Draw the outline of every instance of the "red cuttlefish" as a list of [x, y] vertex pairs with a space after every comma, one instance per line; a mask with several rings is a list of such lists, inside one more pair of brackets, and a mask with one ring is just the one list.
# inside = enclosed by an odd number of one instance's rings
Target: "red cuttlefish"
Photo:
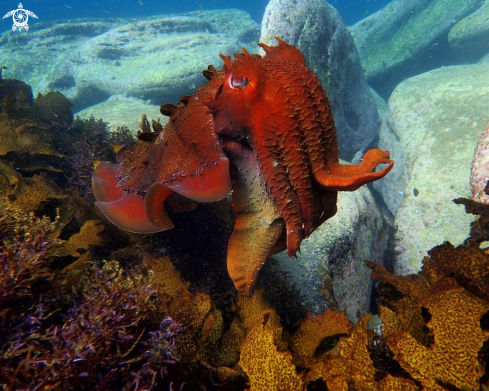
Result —
[[[295, 255], [303, 239], [336, 213], [337, 192], [354, 190], [385, 175], [394, 167], [389, 152], [378, 149], [369, 150], [359, 165], [340, 164], [335, 127], [328, 98], [318, 79], [306, 66], [304, 57], [299, 50], [277, 38], [279, 45], [272, 47], [259, 43], [267, 55], [250, 54], [243, 48], [243, 53], [234, 54], [234, 61], [228, 56], [220, 55], [225, 64], [220, 72], [211, 65], [203, 74], [209, 81], [194, 94], [181, 97], [179, 105], [163, 104], [161, 113], [171, 117], [160, 133], [143, 134], [136, 148], [123, 153], [119, 164], [105, 162], [98, 165], [92, 179], [97, 209], [120, 228], [139, 233], [150, 233], [171, 229], [173, 225], [165, 210], [165, 201], [173, 192], [197, 202], [211, 202], [223, 199], [232, 189], [232, 202], [236, 217], [235, 228], [228, 245], [227, 264], [229, 274], [239, 292], [251, 295], [259, 271], [268, 255], [287, 249], [289, 257]], [[378, 164], [388, 165], [379, 171], [374, 171]]]

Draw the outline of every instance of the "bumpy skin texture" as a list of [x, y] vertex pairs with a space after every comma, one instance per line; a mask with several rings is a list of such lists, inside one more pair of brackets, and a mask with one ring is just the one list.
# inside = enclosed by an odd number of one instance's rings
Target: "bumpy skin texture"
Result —
[[[230, 138], [248, 144], [257, 156], [260, 173], [286, 225], [288, 255], [292, 256], [298, 251], [301, 241], [316, 228], [313, 187], [315, 183], [330, 191], [345, 190], [354, 190], [362, 185], [385, 175], [393, 167], [388, 152], [377, 150], [369, 151], [361, 165], [343, 166], [338, 163], [338, 149], [334, 123], [328, 99], [317, 77], [306, 67], [304, 57], [300, 51], [278, 39], [280, 45], [273, 48], [260, 43], [267, 56], [251, 55], [243, 48], [243, 53], [234, 55], [234, 62], [227, 56], [223, 56], [225, 78], [224, 83], [214, 99], [206, 103], [213, 115], [215, 131], [224, 139]], [[389, 164], [388, 168], [376, 173], [371, 172], [379, 162]], [[333, 215], [334, 211], [325, 210], [326, 214]]]
[[100, 212], [119, 227], [134, 232], [149, 233], [172, 229], [173, 225], [166, 214], [163, 203], [174, 192], [198, 202], [210, 202], [223, 199], [231, 190], [231, 182], [229, 172], [229, 161], [222, 150], [217, 137], [213, 131], [212, 120], [202, 102], [213, 96], [222, 83], [217, 75], [221, 74], [212, 67], [204, 72], [211, 80], [194, 95], [182, 97], [179, 106], [163, 105], [161, 109], [163, 114], [171, 114], [171, 118], [163, 130], [158, 134], [143, 133], [151, 142], [140, 141], [134, 149], [122, 153], [120, 166], [110, 163], [102, 163], [97, 166], [92, 178], [94, 194], [97, 200], [95, 205]]
[[[279, 46], [271, 47], [260, 44], [267, 54], [263, 57], [249, 54], [245, 49], [231, 61], [230, 57], [221, 55], [225, 64], [220, 72], [211, 67], [203, 73], [210, 81], [194, 95], [182, 97], [180, 106], [162, 105], [162, 113], [171, 115], [169, 123], [152, 143], [142, 142], [133, 152], [126, 152], [120, 167], [104, 164], [94, 172], [93, 184], [99, 210], [121, 228], [143, 233], [173, 228], [162, 206], [165, 199], [174, 192], [198, 202], [207, 202], [222, 199], [231, 188], [228, 167], [230, 159], [236, 170], [233, 189], [233, 207], [236, 213], [236, 225], [228, 247], [228, 271], [239, 291], [251, 296], [257, 274], [269, 254], [287, 249], [290, 257], [298, 251], [302, 240], [336, 212], [337, 191], [352, 191], [387, 174], [393, 165], [388, 152], [374, 149], [367, 152], [362, 163], [357, 165], [343, 165], [339, 163], [335, 126], [327, 97], [318, 79], [307, 67], [300, 51], [278, 39]], [[388, 164], [381, 171], [373, 172], [377, 164]]]

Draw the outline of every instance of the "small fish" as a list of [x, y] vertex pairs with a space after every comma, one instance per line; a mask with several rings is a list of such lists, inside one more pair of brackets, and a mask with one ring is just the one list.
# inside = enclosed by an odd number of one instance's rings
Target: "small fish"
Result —
[[405, 194], [404, 191], [400, 190], [398, 190], [398, 193], [402, 196], [406, 195]]
[[413, 189], [413, 193], [415, 197], [417, 197], [419, 193], [418, 189], [414, 188]]
[[139, 5], [143, 6], [144, 5], [142, 1], [140, 0], [138, 0]]
[[105, 13], [110, 14], [110, 12], [106, 10], [102, 10], [104, 9], [100, 10]]
[[72, 9], [72, 7], [66, 4], [64, 4], [65, 6], [66, 7], [70, 9]]

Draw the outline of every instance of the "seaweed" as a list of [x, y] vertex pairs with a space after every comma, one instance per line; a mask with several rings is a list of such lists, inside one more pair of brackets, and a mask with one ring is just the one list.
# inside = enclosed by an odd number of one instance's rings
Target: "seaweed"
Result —
[[129, 146], [135, 143], [135, 139], [128, 128], [124, 126], [118, 127], [113, 131], [109, 129], [108, 124], [91, 116], [87, 119], [81, 119], [76, 116], [72, 125], [66, 132], [66, 136], [58, 142], [57, 147], [67, 155], [66, 160], [68, 164], [64, 167], [64, 171], [67, 178], [69, 186], [77, 189], [80, 195], [88, 205], [95, 201], [92, 191], [91, 178], [94, 167], [98, 161], [116, 161], [116, 153], [120, 147], [125, 145]]

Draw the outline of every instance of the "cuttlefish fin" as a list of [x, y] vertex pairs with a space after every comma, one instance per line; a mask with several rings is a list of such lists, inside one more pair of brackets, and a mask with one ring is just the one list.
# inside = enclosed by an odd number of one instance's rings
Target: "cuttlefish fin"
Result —
[[144, 205], [147, 217], [150, 222], [161, 230], [167, 230], [173, 228], [174, 226], [167, 214], [164, 207], [164, 203], [167, 197], [175, 191], [164, 185], [159, 183], [155, 183], [150, 186], [144, 198]]
[[118, 200], [123, 196], [124, 192], [122, 188], [117, 186], [120, 180], [119, 173], [119, 169], [120, 165], [108, 162], [100, 162], [96, 167], [92, 177], [92, 187], [95, 198], [99, 201], [105, 202]]
[[[340, 191], [353, 191], [365, 184], [374, 181], [383, 177], [393, 168], [394, 161], [390, 159], [390, 155], [389, 151], [384, 151], [380, 149], [373, 149], [367, 151], [361, 163], [350, 165], [337, 163], [331, 164], [324, 170], [319, 170], [313, 173], [314, 177], [318, 183], [329, 190]], [[388, 166], [377, 172], [372, 171], [380, 164], [387, 164]]]
[[106, 202], [95, 202], [95, 206], [98, 211], [118, 227], [131, 232], [140, 233], [152, 233], [164, 230], [151, 223], [146, 214], [144, 204], [144, 197], [141, 195], [129, 192], [125, 192], [119, 200]]
[[[150, 186], [149, 197], [132, 192], [125, 191], [120, 187], [117, 186], [120, 180], [119, 173], [119, 165], [107, 162], [100, 162], [96, 168], [92, 177], [92, 183], [94, 194], [97, 200], [95, 206], [98, 212], [120, 228], [133, 232], [140, 233], [153, 233], [173, 228], [173, 225], [166, 214], [163, 203], [166, 197], [173, 192], [164, 185], [156, 186], [153, 190]], [[150, 216], [147, 215], [148, 205], [149, 204], [151, 212]]]
[[231, 181], [229, 171], [229, 160], [223, 156], [219, 161], [215, 162], [206, 163], [202, 171], [201, 175], [190, 175], [168, 183], [166, 185], [175, 192], [183, 196], [198, 202], [213, 202], [221, 200], [226, 197], [231, 190]]

